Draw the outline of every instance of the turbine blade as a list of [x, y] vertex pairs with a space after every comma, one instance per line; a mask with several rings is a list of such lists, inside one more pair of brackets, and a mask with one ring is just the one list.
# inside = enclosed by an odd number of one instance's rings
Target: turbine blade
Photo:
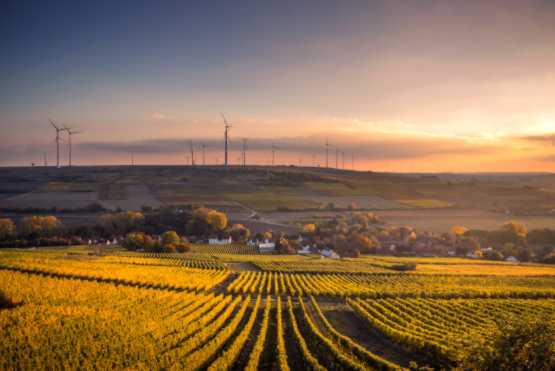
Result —
[[49, 119], [48, 119], [51, 123], [56, 129], [56, 130], [60, 131], [59, 130], [55, 124]]

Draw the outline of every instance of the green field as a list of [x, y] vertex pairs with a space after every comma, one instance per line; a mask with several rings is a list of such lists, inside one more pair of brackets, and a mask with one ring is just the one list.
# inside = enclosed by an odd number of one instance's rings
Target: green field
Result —
[[223, 196], [233, 200], [251, 209], [259, 211], [276, 211], [279, 206], [293, 209], [314, 208], [318, 207], [317, 203], [297, 197], [280, 194], [268, 193], [259, 193], [255, 194], [228, 194]]

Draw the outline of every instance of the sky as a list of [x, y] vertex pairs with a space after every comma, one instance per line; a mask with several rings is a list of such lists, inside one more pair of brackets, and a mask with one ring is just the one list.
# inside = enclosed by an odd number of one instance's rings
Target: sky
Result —
[[[83, 132], [73, 135], [72, 160], [73, 165], [112, 165], [135, 164], [187, 164], [191, 140], [197, 164], [202, 164], [202, 141], [205, 147], [205, 164], [221, 164], [224, 158], [223, 118], [234, 127], [230, 131], [229, 164], [237, 164], [247, 136], [246, 163], [262, 165], [272, 161], [272, 141], [277, 165], [326, 166], [326, 137], [330, 144], [328, 165], [347, 169], [400, 172], [554, 171], [555, 160], [555, 0], [510, 1], [400, 1], [382, 1], [258, 1], [148, 2], [138, 1], [4, 2], [0, 21], [0, 166], [44, 165], [45, 153], [50, 166], [56, 163], [55, 130], [48, 120]], [[68, 144], [60, 141], [60, 164], [68, 165]], [[59, 134], [67, 141], [67, 132]]]

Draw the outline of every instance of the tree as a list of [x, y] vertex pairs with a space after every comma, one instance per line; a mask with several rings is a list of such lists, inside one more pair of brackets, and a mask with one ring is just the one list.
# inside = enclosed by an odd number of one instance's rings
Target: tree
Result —
[[82, 245], [82, 244], [81, 240], [77, 237], [72, 237], [71, 240], [71, 245]]
[[520, 262], [528, 262], [532, 259], [532, 255], [530, 250], [528, 249], [522, 249], [518, 254], [518, 256], [517, 257]]
[[219, 229], [219, 230], [224, 229], [227, 224], [227, 220], [226, 216], [222, 213], [212, 210], [206, 214], [206, 222], [212, 227]]
[[143, 243], [140, 248], [141, 249], [142, 249], [146, 252], [151, 252], [153, 251], [154, 243], [152, 240], [151, 236], [147, 235], [146, 235], [144, 236], [143, 237]]
[[335, 209], [335, 205], [332, 203], [328, 203], [328, 205], [324, 208], [327, 210], [333, 210]]
[[315, 229], [315, 225], [313, 224], [307, 224], [303, 229], [303, 231], [309, 234], [313, 232]]
[[174, 246], [181, 242], [180, 241], [179, 237], [176, 232], [172, 231], [165, 231], [161, 236], [161, 241], [162, 245], [170, 245]]
[[0, 239], [4, 240], [5, 239], [10, 238], [16, 234], [16, 228], [12, 220], [10, 219], [0, 219]]
[[352, 258], [360, 258], [361, 255], [359, 250], [357, 249], [355, 249], [352, 255]]
[[138, 249], [143, 245], [144, 241], [144, 235], [141, 233], [128, 233], [124, 239], [122, 239], [122, 241], [121, 245], [128, 250], [134, 251]]
[[524, 316], [520, 318], [512, 314], [501, 318], [496, 327], [483, 334], [475, 333], [460, 340], [457, 353], [458, 366], [455, 370], [462, 371], [480, 370], [484, 371], [511, 370], [534, 371], [546, 371], [555, 369], [555, 318], [546, 316]]
[[173, 245], [169, 244], [165, 244], [163, 247], [163, 252], [166, 253], [173, 253], [177, 250], [176, 249]]
[[416, 238], [414, 237], [409, 237], [407, 241], [408, 244], [412, 246], [414, 246], [416, 243]]
[[501, 253], [497, 251], [492, 250], [490, 251], [486, 251], [488, 252], [484, 253], [484, 257], [488, 260], [497, 261], [501, 260], [503, 257]]
[[500, 231], [505, 231], [509, 233], [517, 234], [526, 236], [527, 230], [524, 224], [520, 222], [510, 221], [501, 226]]
[[368, 229], [368, 218], [367, 220], [366, 216], [363, 216], [361, 224], [361, 227], [364, 229]]
[[178, 252], [182, 253], [186, 253], [192, 251], [192, 246], [187, 240], [187, 243], [184, 243], [182, 240], [182, 242], [176, 245], [175, 247]]
[[410, 234], [414, 230], [410, 227], [401, 227], [397, 229], [397, 231], [399, 234], [401, 238], [403, 238]]
[[33, 232], [35, 232], [42, 237], [51, 237], [56, 235], [56, 231], [63, 225], [61, 223], [56, 217], [52, 216], [40, 217], [35, 216], [31, 217], [23, 217], [21, 224], [20, 232], [22, 236], [27, 236]]
[[474, 256], [477, 258], [482, 258], [483, 256], [481, 251], [478, 250], [474, 252]]
[[356, 203], [349, 203], [347, 208], [350, 210], [355, 210], [357, 208], [355, 204]]
[[455, 226], [453, 226], [451, 230], [451, 235], [461, 235], [465, 233], [468, 229], [463, 227]]

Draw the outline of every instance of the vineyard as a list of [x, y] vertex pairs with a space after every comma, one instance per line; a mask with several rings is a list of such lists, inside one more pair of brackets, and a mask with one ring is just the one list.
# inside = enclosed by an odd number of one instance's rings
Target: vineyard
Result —
[[222, 254], [245, 255], [260, 255], [260, 253], [257, 245], [231, 244], [193, 244], [193, 250], [195, 253], [214, 254]]
[[[76, 250], [63, 247], [25, 252], [16, 249], [0, 251], [0, 288], [14, 304], [10, 309], [0, 309], [0, 321], [3, 331], [0, 347], [0, 370], [60, 369], [229, 370], [407, 370], [412, 360], [437, 370], [447, 369], [459, 361], [462, 340], [471, 334], [487, 337], [506, 314], [522, 318], [555, 315], [555, 276], [547, 275], [402, 273], [389, 270], [390, 259], [364, 258], [357, 261], [326, 261], [312, 257], [244, 255], [245, 250], [220, 254], [207, 249], [184, 254], [126, 252], [116, 247], [99, 255], [77, 254]], [[210, 245], [210, 248], [231, 248], [235, 245]]]

